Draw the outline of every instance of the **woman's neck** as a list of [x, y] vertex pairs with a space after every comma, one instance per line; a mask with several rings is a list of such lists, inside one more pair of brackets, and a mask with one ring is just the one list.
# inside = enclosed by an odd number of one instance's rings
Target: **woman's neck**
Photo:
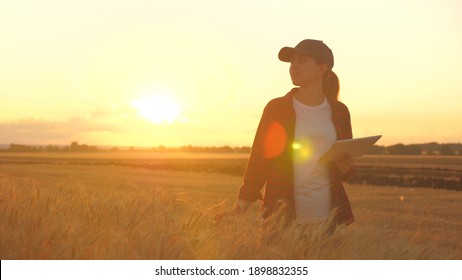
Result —
[[306, 86], [300, 86], [299, 91], [295, 94], [295, 98], [300, 102], [306, 105], [312, 106], [316, 106], [321, 104], [324, 102], [325, 96], [323, 93], [323, 87], [322, 83], [317, 83], [312, 85]]

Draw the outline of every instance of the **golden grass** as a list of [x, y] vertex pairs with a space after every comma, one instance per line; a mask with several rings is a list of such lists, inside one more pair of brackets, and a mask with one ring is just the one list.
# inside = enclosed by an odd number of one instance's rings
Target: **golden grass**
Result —
[[[333, 233], [329, 233], [327, 224], [304, 227], [291, 224], [287, 227], [277, 216], [263, 223], [258, 220], [258, 205], [254, 205], [249, 213], [239, 218], [226, 216], [226, 212], [232, 205], [240, 180], [236, 177], [214, 174], [144, 170], [124, 167], [91, 167], [67, 165], [3, 165], [0, 177], [0, 259], [7, 259], [461, 259], [462, 255], [459, 245], [460, 228], [460, 192], [428, 190], [421, 196], [419, 190], [409, 193], [402, 189], [381, 187], [347, 186], [357, 220], [353, 226], [339, 228]], [[444, 205], [430, 201], [447, 197]], [[442, 236], [447, 240], [441, 243], [437, 240]], [[447, 218], [447, 223], [440, 223], [441, 218]], [[405, 199], [400, 199], [399, 192]]]

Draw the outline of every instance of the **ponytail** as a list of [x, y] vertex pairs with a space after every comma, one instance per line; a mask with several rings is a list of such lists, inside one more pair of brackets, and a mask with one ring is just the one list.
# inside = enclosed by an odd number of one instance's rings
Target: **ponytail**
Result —
[[323, 92], [326, 97], [329, 101], [336, 101], [338, 100], [339, 88], [339, 80], [337, 76], [333, 71], [329, 70], [328, 71], [324, 76], [323, 83]]

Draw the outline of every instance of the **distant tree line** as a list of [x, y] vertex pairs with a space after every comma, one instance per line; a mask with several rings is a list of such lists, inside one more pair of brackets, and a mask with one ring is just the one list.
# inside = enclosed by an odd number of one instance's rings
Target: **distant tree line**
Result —
[[69, 146], [57, 145], [45, 145], [39, 146], [19, 144], [12, 143], [6, 148], [0, 149], [0, 151], [7, 152], [78, 152], [82, 152], [86, 153], [91, 152], [125, 151], [132, 152], [144, 152], [148, 151], [165, 153], [170, 152], [199, 153], [250, 153], [251, 149], [245, 146], [241, 147], [219, 146], [221, 147], [211, 147], [193, 146], [191, 145], [179, 147], [168, 147], [162, 146], [146, 148], [144, 147], [137, 147], [121, 148], [117, 147], [105, 148], [99, 148], [96, 146], [92, 146], [85, 144], [80, 144], [74, 141]]
[[436, 142], [429, 142], [431, 143], [417, 144], [412, 144], [406, 145], [401, 143], [389, 146], [380, 146], [374, 145], [368, 152], [368, 154], [380, 154], [387, 155], [385, 154], [394, 155], [462, 155], [462, 143], [450, 143], [440, 144]]
[[[165, 153], [170, 152], [199, 153], [250, 153], [251, 148], [247, 146], [238, 147], [222, 146], [216, 147], [194, 146], [190, 145], [179, 147], [170, 147], [160, 146], [147, 148], [143, 147], [137, 147], [121, 148], [117, 147], [107, 148], [100, 148], [85, 144], [80, 144], [75, 141], [67, 146], [52, 145], [40, 146], [27, 145], [11, 143], [8, 148], [0, 149], [0, 151], [7, 152], [94, 152], [120, 151], [137, 152], [144, 152], [148, 151]], [[376, 145], [371, 148], [367, 154], [378, 155], [462, 155], [462, 143], [453, 143], [441, 144], [434, 142], [421, 144], [412, 144], [406, 145], [401, 143], [389, 146], [380, 146]]]
[[197, 146], [187, 145], [189, 146], [185, 146], [177, 148], [167, 148], [163, 146], [160, 146], [156, 148], [152, 148], [153, 151], [162, 152], [172, 152], [176, 151], [188, 153], [250, 153], [251, 150], [250, 147], [242, 146], [244, 147], [236, 147], [224, 146], [216, 147], [212, 146], [212, 147]]
[[51, 145], [39, 146], [16, 144], [14, 143], [10, 144], [9, 148], [3, 149], [1, 150], [8, 152], [96, 152], [101, 151], [95, 146], [91, 146], [86, 144], [82, 144], [82, 145], [77, 142], [73, 142], [68, 146]]

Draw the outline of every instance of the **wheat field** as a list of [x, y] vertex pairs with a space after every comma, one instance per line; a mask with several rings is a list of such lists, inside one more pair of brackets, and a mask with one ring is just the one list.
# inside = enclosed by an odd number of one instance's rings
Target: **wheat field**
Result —
[[276, 216], [271, 220], [261, 221], [258, 217], [258, 203], [254, 204], [249, 212], [239, 218], [227, 215], [233, 204], [241, 181], [241, 177], [214, 173], [152, 170], [122, 166], [98, 165], [79, 165], [63, 162], [45, 164], [37, 163], [22, 164], [6, 163], [0, 165], [0, 259], [7, 259], [462, 259], [462, 242], [460, 238], [462, 231], [462, 192], [413, 188], [379, 187], [364, 185], [346, 185], [356, 219], [354, 225], [338, 228], [331, 234], [327, 223], [304, 227], [293, 224], [287, 225]]

